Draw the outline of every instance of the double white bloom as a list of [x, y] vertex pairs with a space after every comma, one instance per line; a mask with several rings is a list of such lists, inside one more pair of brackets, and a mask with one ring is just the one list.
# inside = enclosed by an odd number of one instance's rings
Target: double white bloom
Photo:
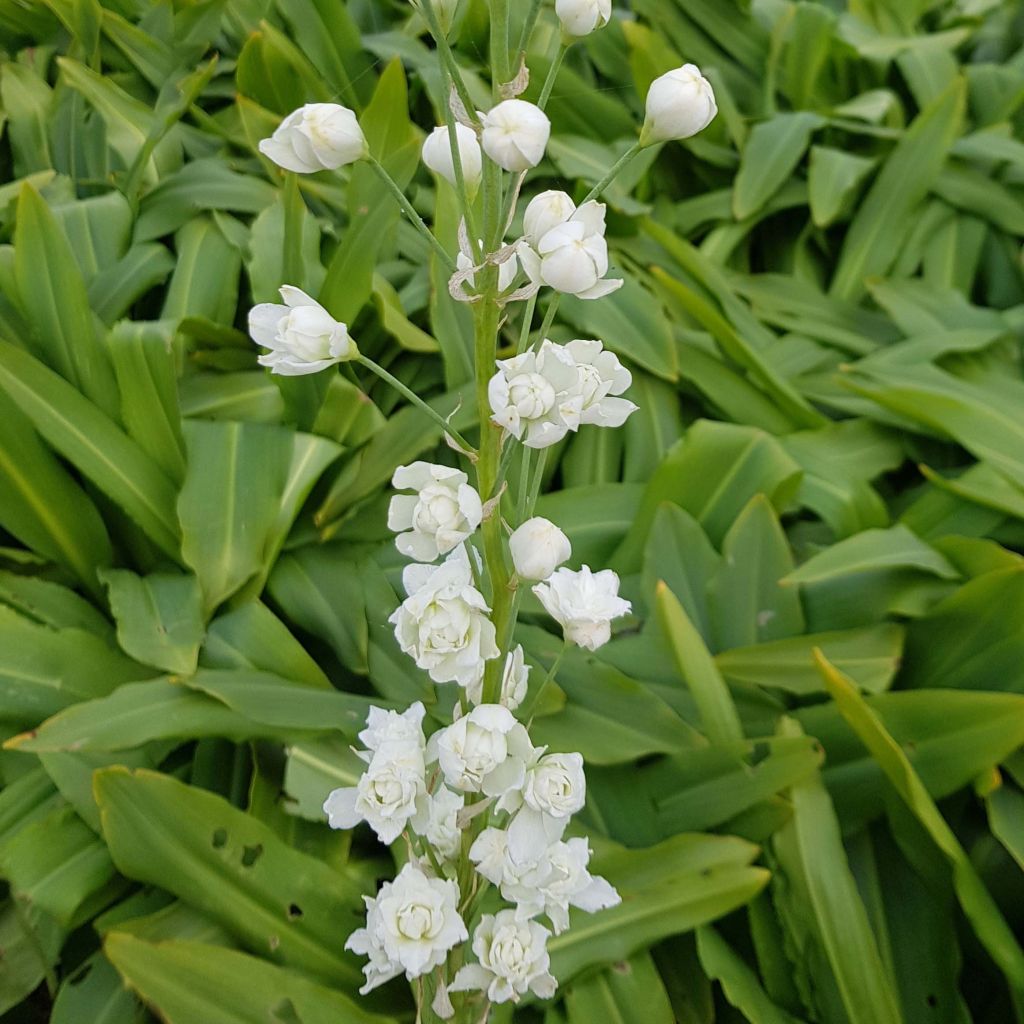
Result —
[[691, 137], [705, 128], [718, 113], [712, 85], [703, 77], [697, 65], [686, 64], [657, 78], [650, 86], [646, 100], [646, 116], [640, 138], [642, 146], [671, 140]]
[[366, 140], [353, 111], [341, 105], [328, 103], [315, 103], [305, 105], [288, 115], [269, 139], [261, 140], [258, 149], [276, 164], [285, 169], [301, 173], [311, 173], [327, 169], [335, 169], [360, 159], [367, 154]]
[[412, 863], [407, 863], [393, 882], [383, 884], [376, 898], [364, 897], [367, 913], [367, 925], [349, 935], [345, 948], [370, 959], [363, 969], [367, 981], [359, 991], [364, 994], [403, 972], [409, 980], [419, 977], [444, 963], [448, 953], [455, 945], [468, 939], [468, 932], [458, 911], [459, 891], [456, 882], [428, 877]]
[[524, 236], [516, 248], [524, 271], [533, 283], [584, 299], [597, 299], [617, 290], [623, 283], [622, 279], [605, 279], [609, 264], [607, 244], [605, 238], [605, 205], [592, 200], [577, 208], [568, 195], [562, 192], [550, 191], [541, 194], [531, 201], [524, 215]]
[[284, 304], [263, 303], [251, 308], [248, 319], [249, 334], [256, 343], [269, 350], [258, 358], [258, 362], [280, 375], [296, 376], [317, 372], [334, 364], [354, 358], [358, 355], [358, 350], [348, 333], [346, 325], [337, 321], [316, 301], [300, 289], [286, 285], [279, 288]]
[[569, 430], [576, 431], [583, 423], [617, 428], [637, 408], [631, 401], [617, 397], [631, 385], [631, 375], [614, 354], [604, 350], [600, 340], [577, 340], [561, 346], [545, 339], [538, 352], [528, 351], [510, 359], [497, 361], [498, 372], [490, 379], [488, 391], [493, 420], [529, 447], [543, 448], [559, 442]]
[[478, 493], [468, 482], [468, 474], [449, 467], [418, 461], [406, 466], [397, 467], [392, 478], [392, 486], [398, 490], [415, 490], [415, 495], [400, 494], [392, 497], [389, 507], [388, 528], [399, 533], [395, 544], [401, 553], [419, 562], [431, 562], [453, 550], [476, 530], [482, 519], [482, 506]]
[[382, 842], [389, 845], [395, 841], [417, 811], [417, 803], [426, 795], [424, 751], [425, 743], [422, 728], [424, 709], [422, 703], [417, 702], [401, 715], [377, 708], [371, 708], [367, 729], [359, 734], [368, 749], [358, 754], [368, 765], [355, 787], [340, 788], [331, 792], [323, 806], [332, 828], [351, 829], [363, 821], [367, 822]]
[[486, 615], [490, 610], [483, 596], [474, 586], [468, 553], [463, 545], [450, 553], [446, 560], [437, 567], [415, 563], [404, 567], [403, 581], [408, 597], [388, 620], [395, 626], [395, 636], [402, 650], [414, 658], [418, 667], [425, 669], [435, 682], [456, 682], [467, 688], [482, 679], [485, 661], [498, 656], [495, 627]]
[[532, 588], [549, 614], [563, 627], [564, 636], [569, 642], [592, 651], [606, 643], [610, 638], [610, 621], [630, 613], [631, 603], [618, 596], [619, 576], [610, 569], [594, 573], [585, 565], [577, 571], [561, 567], [545, 581]]
[[546, 947], [550, 932], [536, 922], [518, 920], [513, 910], [504, 910], [495, 915], [484, 915], [474, 932], [473, 949], [480, 963], [467, 965], [460, 969], [450, 987], [451, 991], [482, 990], [492, 1003], [517, 1001], [529, 991], [541, 999], [552, 998], [558, 984], [549, 971], [550, 959]]

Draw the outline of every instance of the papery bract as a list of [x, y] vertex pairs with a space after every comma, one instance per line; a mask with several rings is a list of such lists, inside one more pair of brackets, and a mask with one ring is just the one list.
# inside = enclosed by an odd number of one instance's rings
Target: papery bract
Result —
[[315, 103], [304, 105], [287, 116], [269, 139], [259, 142], [259, 151], [282, 168], [301, 173], [311, 173], [327, 169], [334, 169], [361, 159], [367, 152], [366, 141], [354, 112], [346, 107], [330, 103]]
[[431, 562], [454, 549], [471, 535], [479, 525], [482, 517], [482, 505], [477, 491], [469, 484], [467, 475], [462, 471], [445, 466], [419, 461], [398, 467], [392, 476], [392, 486], [399, 490], [416, 490], [416, 495], [399, 494], [391, 498], [388, 515], [388, 528], [397, 532], [396, 546], [402, 554], [421, 562]]
[[248, 319], [249, 333], [255, 342], [269, 351], [259, 356], [258, 362], [278, 374], [291, 376], [315, 373], [337, 363], [355, 358], [359, 352], [349, 334], [346, 325], [335, 320], [321, 305], [300, 289], [286, 285], [279, 289], [285, 304], [263, 303], [251, 308]]
[[[518, 645], [507, 655], [503, 673], [499, 703], [514, 711], [526, 697], [528, 686], [529, 666], [525, 663], [522, 645]], [[483, 679], [466, 687], [468, 698], [476, 705], [482, 702]]]
[[630, 612], [632, 604], [618, 596], [619, 576], [610, 569], [594, 573], [585, 565], [578, 571], [562, 567], [544, 582], [536, 585], [532, 588], [549, 614], [561, 625], [567, 641], [590, 650], [596, 650], [611, 638], [610, 622]]

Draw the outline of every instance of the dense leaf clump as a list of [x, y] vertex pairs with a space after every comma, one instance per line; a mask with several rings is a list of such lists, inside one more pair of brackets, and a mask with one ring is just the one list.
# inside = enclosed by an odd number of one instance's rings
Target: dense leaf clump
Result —
[[[574, 562], [615, 568], [633, 613], [596, 653], [571, 648], [535, 710], [533, 740], [587, 759], [587, 806], [579, 817], [621, 905], [581, 919], [547, 946], [563, 1000], [514, 1012], [520, 1023], [1005, 1024], [1024, 1014], [1024, 525], [1024, 273], [1024, 11], [1008, 0], [634, 0], [568, 53], [550, 92], [551, 142], [523, 194], [560, 186], [581, 199], [634, 143], [651, 81], [690, 60], [713, 82], [719, 115], [699, 137], [645, 149], [605, 193], [612, 275], [626, 284], [597, 303], [564, 296], [549, 329], [553, 341], [598, 337], [632, 370], [636, 412], [621, 430], [576, 433], [551, 450], [537, 511], [566, 530]], [[455, 462], [434, 421], [357, 364], [313, 377], [271, 377], [245, 331], [246, 312], [288, 282], [316, 297], [371, 357], [469, 437], [475, 433], [472, 315], [449, 292], [449, 274], [368, 164], [286, 177], [256, 147], [304, 102], [340, 102], [356, 111], [370, 150], [456, 252], [459, 214], [451, 191], [420, 165], [420, 147], [449, 102], [423, 20], [405, 0], [0, 0], [0, 765], [0, 1020], [74, 1024], [236, 1024], [412, 1021], [412, 1000], [400, 981], [360, 999], [360, 961], [343, 949], [391, 860], [368, 836], [328, 830], [321, 807], [329, 790], [354, 785], [364, 765], [350, 750], [371, 706], [423, 703], [437, 724], [451, 703], [400, 651], [388, 620], [398, 603], [402, 561], [386, 522], [393, 470], [418, 458]], [[488, 3], [462, 0], [450, 38], [473, 99], [487, 107]], [[563, 647], [531, 594], [516, 638], [541, 679]], [[546, 4], [525, 56], [535, 100], [558, 50], [558, 22]], [[531, 5], [512, 4], [512, 39]]]

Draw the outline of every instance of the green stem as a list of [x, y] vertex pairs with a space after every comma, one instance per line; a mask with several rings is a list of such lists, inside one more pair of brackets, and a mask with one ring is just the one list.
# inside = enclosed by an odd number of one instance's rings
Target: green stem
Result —
[[476, 107], [468, 91], [446, 36], [441, 27], [431, 0], [422, 0], [422, 7], [426, 16], [428, 26], [440, 54], [444, 66], [447, 70], [460, 101], [465, 109], [468, 118], [475, 127], [480, 127]]
[[517, 53], [525, 56], [526, 50], [541, 7], [542, 0], [531, 0], [531, 4], [522, 28], [517, 49]]
[[550, 449], [550, 447], [541, 450], [535, 464], [533, 478], [530, 486], [528, 503], [523, 515], [523, 521], [533, 517], [542, 486]]
[[490, 58], [493, 76], [492, 88], [495, 100], [500, 99], [500, 86], [510, 80], [509, 55], [509, 0], [490, 0]]
[[539, 705], [542, 696], [547, 687], [555, 678], [569, 645], [568, 640], [563, 640], [563, 644], [543, 681], [530, 699], [528, 713], [522, 716], [530, 719]]
[[556, 79], [568, 50], [568, 46], [563, 46], [559, 40], [557, 52], [553, 58], [549, 67], [538, 101], [538, 105], [540, 109], [544, 109], [550, 96], [552, 90]]
[[580, 205], [598, 198], [624, 167], [634, 159], [641, 149], [641, 143], [637, 141], [615, 162], [606, 174], [590, 191]]
[[427, 415], [471, 457], [476, 454], [472, 445], [457, 431], [435, 410], [425, 402], [403, 383], [388, 371], [360, 352], [355, 358], [362, 365], [393, 387], [411, 403]]
[[544, 318], [538, 335], [536, 347], [539, 348], [540, 344], [545, 340], [554, 320], [560, 301], [560, 293], [555, 293], [550, 302]]
[[522, 457], [520, 467], [520, 479], [517, 497], [517, 521], [516, 526], [522, 525], [526, 518], [526, 512], [529, 502], [530, 473], [532, 449], [522, 445]]
[[525, 351], [529, 343], [529, 338], [539, 293], [535, 293], [529, 299], [524, 313], [519, 340], [516, 350], [517, 355]]
[[[444, 107], [449, 143], [453, 159], [453, 165], [456, 181], [456, 190], [460, 203], [474, 257], [474, 263], [479, 263], [482, 259], [481, 243], [478, 235], [472, 201], [465, 181], [464, 170], [461, 159], [461, 152], [458, 142], [457, 123], [449, 103], [445, 102]], [[442, 65], [442, 78], [447, 94], [451, 80], [446, 70]]]
[[404, 193], [378, 159], [369, 154], [366, 159], [381, 180], [387, 187], [403, 211], [417, 229], [433, 248], [443, 263], [450, 272], [454, 272], [456, 268], [455, 262], [441, 243], [429, 229]]

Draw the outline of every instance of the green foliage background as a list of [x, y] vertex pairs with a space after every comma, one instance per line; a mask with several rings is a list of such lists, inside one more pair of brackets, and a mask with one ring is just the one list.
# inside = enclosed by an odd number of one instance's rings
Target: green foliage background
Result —
[[[1024, 13], [1014, 0], [636, 0], [609, 27], [573, 48], [551, 94], [552, 144], [527, 190], [566, 186], [582, 195], [634, 138], [648, 82], [688, 59], [712, 77], [721, 114], [705, 134], [641, 158], [607, 194], [613, 262], [628, 284], [602, 303], [562, 302], [553, 337], [598, 336], [632, 366], [638, 411], [623, 430], [580, 433], [559, 448], [539, 510], [567, 529], [578, 561], [618, 569], [636, 614], [610, 645], [566, 659], [559, 690], [539, 709], [534, 739], [587, 757], [594, 858], [625, 899], [550, 943], [564, 1001], [517, 1012], [521, 1022], [948, 1024], [1019, 1021], [1024, 1000], [1024, 756], [1024, 382], [1022, 378], [1024, 187]], [[254, 147], [301, 102], [336, 99], [357, 109], [373, 149], [454, 249], [455, 203], [417, 164], [423, 129], [440, 121], [440, 77], [415, 14], [400, 0], [0, 0], [0, 233], [0, 728], [9, 741], [0, 757], [0, 1014], [4, 1021], [113, 1024], [328, 1024], [412, 1020], [400, 983], [360, 1000], [358, 964], [341, 947], [389, 859], [373, 842], [328, 830], [318, 809], [328, 789], [353, 781], [359, 767], [348, 749], [371, 701], [439, 701], [390, 636], [400, 562], [384, 524], [391, 471], [416, 457], [448, 458], [430, 421], [369, 378], [270, 378], [244, 332], [246, 310], [288, 281], [318, 295], [372, 356], [470, 432], [471, 327], [423, 244], [366, 167], [288, 182]], [[486, 3], [467, 0], [456, 38], [470, 84], [485, 105]], [[560, 647], [535, 605], [520, 638], [541, 675]], [[557, 39], [549, 10], [527, 54], [536, 93]]]

